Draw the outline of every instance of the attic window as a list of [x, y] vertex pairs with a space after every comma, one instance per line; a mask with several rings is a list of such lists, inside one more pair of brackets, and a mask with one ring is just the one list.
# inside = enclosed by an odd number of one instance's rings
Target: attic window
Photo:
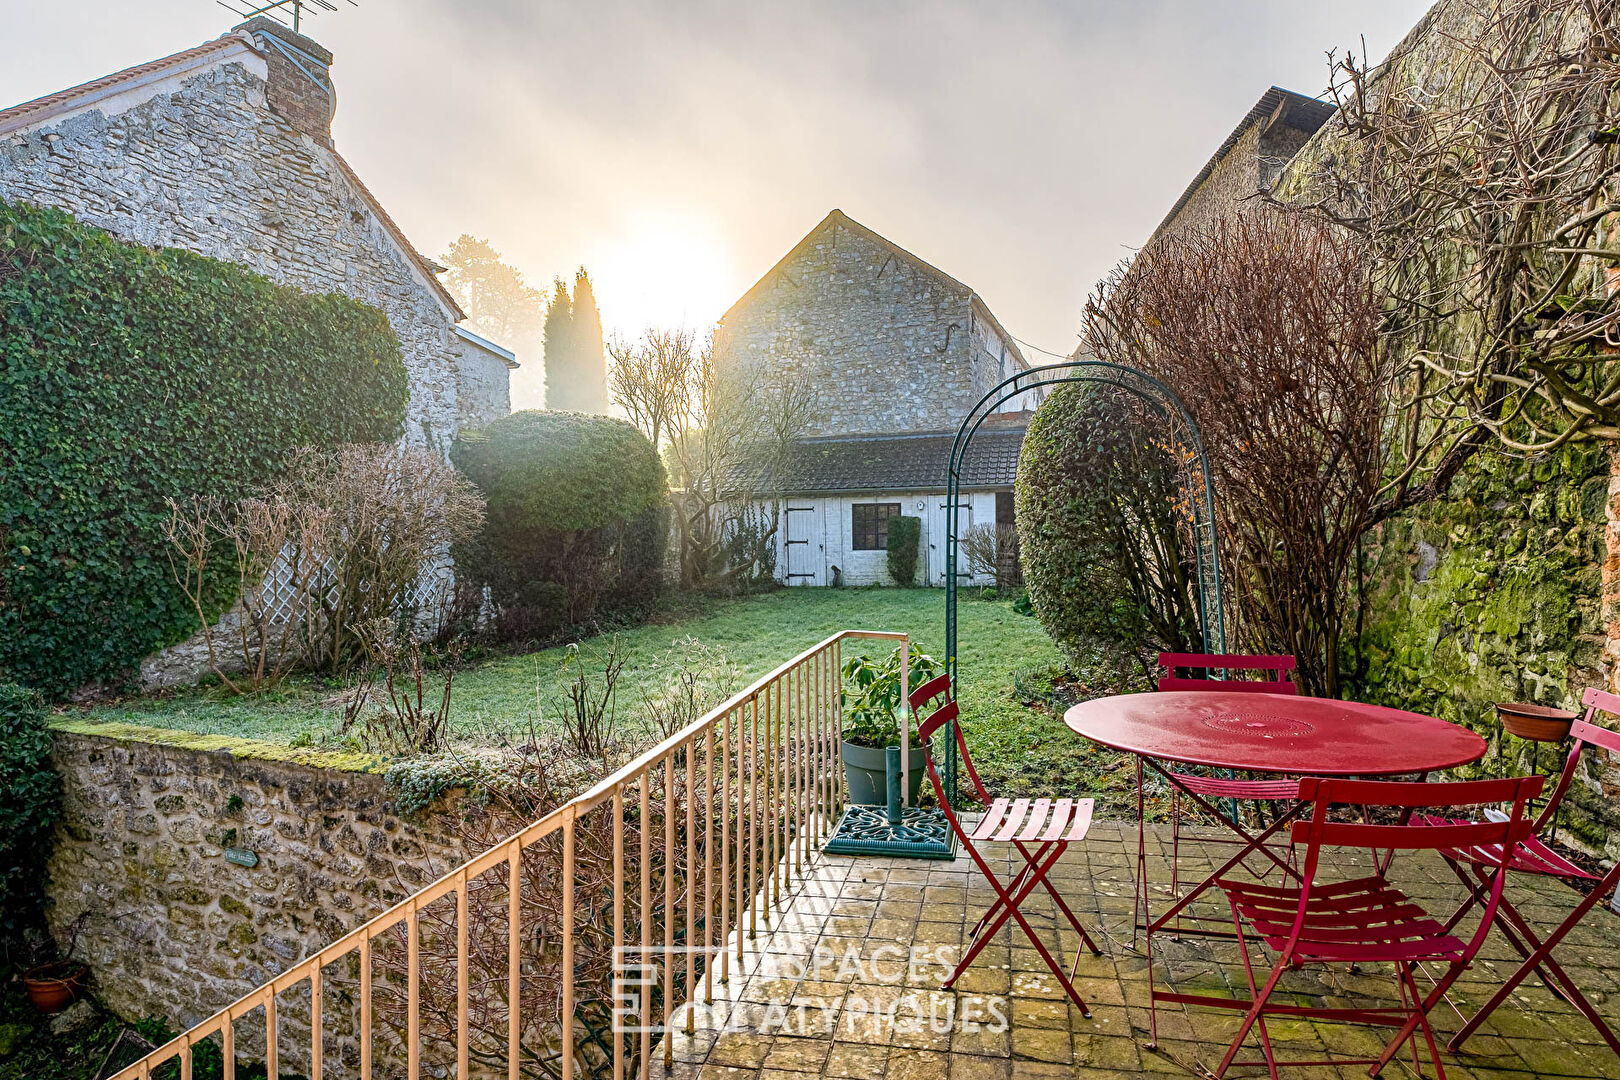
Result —
[[889, 518], [901, 516], [901, 504], [897, 503], [858, 503], [852, 505], [852, 549], [857, 550], [887, 550], [887, 523]]

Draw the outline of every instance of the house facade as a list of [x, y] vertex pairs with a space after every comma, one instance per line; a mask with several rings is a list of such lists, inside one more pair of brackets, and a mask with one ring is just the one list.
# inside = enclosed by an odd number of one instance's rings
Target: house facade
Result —
[[[332, 143], [335, 96], [329, 51], [279, 23], [261, 16], [213, 41], [0, 111], [0, 199], [61, 208], [121, 239], [156, 247], [175, 247], [248, 267], [272, 280], [314, 293], [339, 292], [382, 310], [397, 335], [410, 382], [404, 440], [446, 452], [462, 426], [479, 426], [510, 411], [508, 377], [518, 363], [511, 352], [459, 325], [466, 316], [436, 277], [442, 269], [420, 254]], [[142, 662], [142, 681], [150, 687], [190, 683], [208, 670], [208, 644], [201, 633]], [[231, 614], [214, 631], [228, 636]]]
[[61, 208], [123, 239], [155, 247], [176, 247], [245, 266], [275, 281], [313, 292], [340, 292], [383, 310], [400, 340], [410, 383], [406, 439], [447, 448], [462, 425], [479, 424], [509, 412], [508, 371], [518, 365], [512, 353], [458, 325], [466, 316], [435, 276], [442, 269], [420, 254], [334, 146], [330, 127], [336, 105], [330, 54], [314, 41], [262, 16], [213, 41], [0, 111], [0, 198]]
[[[1029, 367], [1016, 342], [973, 289], [834, 209], [725, 314], [715, 332], [714, 355], [718, 378], [749, 381], [766, 393], [795, 385], [808, 393], [811, 421], [771, 486], [780, 503], [777, 577], [787, 585], [873, 584], [886, 582], [887, 519], [898, 515], [923, 519], [918, 582], [942, 586], [946, 572], [946, 474], [958, 424], [999, 381]], [[1039, 403], [1036, 395], [1026, 392], [1000, 406], [1005, 415], [974, 439], [958, 507], [958, 537], [976, 525], [1011, 525], [1012, 489], [1025, 414]], [[959, 550], [959, 582], [990, 583], [993, 575], [971, 573]]]

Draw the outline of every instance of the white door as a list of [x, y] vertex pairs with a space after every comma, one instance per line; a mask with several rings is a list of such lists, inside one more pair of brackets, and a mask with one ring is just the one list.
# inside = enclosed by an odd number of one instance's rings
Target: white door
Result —
[[[946, 546], [948, 507], [944, 496], [931, 498], [928, 524], [929, 540], [929, 565], [930, 579], [934, 585], [943, 587], [945, 583], [947, 563]], [[959, 495], [957, 509], [957, 581], [960, 586], [972, 578], [962, 548], [962, 539], [973, 524], [971, 497]]]
[[825, 564], [820, 507], [814, 504], [796, 505], [789, 503], [784, 508], [784, 563], [783, 582], [788, 585], [823, 585]]

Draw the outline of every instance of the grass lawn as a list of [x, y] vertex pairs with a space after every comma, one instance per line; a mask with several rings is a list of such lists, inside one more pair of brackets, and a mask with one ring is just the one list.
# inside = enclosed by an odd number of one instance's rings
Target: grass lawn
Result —
[[[1016, 788], [1020, 794], [1071, 794], [1080, 788], [1110, 795], [1109, 810], [1120, 809], [1129, 782], [1114, 755], [1092, 749], [1071, 735], [1052, 711], [1025, 706], [1014, 691], [1014, 675], [1050, 670], [1060, 657], [1036, 619], [1016, 613], [1008, 602], [962, 597], [959, 603], [960, 691], [969, 745], [987, 785]], [[664, 655], [677, 640], [690, 637], [722, 652], [736, 668], [738, 688], [840, 629], [907, 631], [933, 655], [944, 656], [944, 594], [937, 589], [783, 589], [733, 600], [713, 601], [616, 635], [628, 659], [619, 687], [620, 729], [629, 734], [639, 725], [635, 703], [660, 688]], [[212, 687], [122, 700], [71, 711], [83, 718], [279, 742], [329, 742], [337, 737], [340, 686], [302, 678], [256, 698], [234, 697]], [[451, 724], [456, 737], [471, 743], [526, 731], [532, 721], [545, 728], [564, 698], [563, 649], [555, 648], [520, 656], [499, 657], [472, 665], [455, 677]], [[581, 643], [587, 661], [603, 647], [602, 637]]]

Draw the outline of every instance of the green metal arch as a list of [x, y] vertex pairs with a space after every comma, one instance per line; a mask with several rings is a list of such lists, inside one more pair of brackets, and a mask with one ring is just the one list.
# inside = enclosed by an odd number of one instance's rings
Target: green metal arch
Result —
[[[1200, 429], [1182, 400], [1162, 381], [1136, 368], [1092, 358], [1032, 367], [1006, 378], [982, 396], [959, 426], [952, 448], [947, 479], [946, 518], [946, 663], [954, 695], [957, 688], [957, 561], [960, 473], [966, 451], [983, 422], [1009, 399], [1038, 388], [1069, 383], [1098, 383], [1114, 386], [1140, 398], [1165, 418], [1174, 433], [1195, 451], [1198, 472], [1191, 501], [1200, 604], [1200, 629], [1207, 652], [1225, 653], [1226, 639], [1215, 513], [1215, 492]], [[956, 745], [953, 731], [947, 739], [946, 788], [952, 800], [956, 792]]]

